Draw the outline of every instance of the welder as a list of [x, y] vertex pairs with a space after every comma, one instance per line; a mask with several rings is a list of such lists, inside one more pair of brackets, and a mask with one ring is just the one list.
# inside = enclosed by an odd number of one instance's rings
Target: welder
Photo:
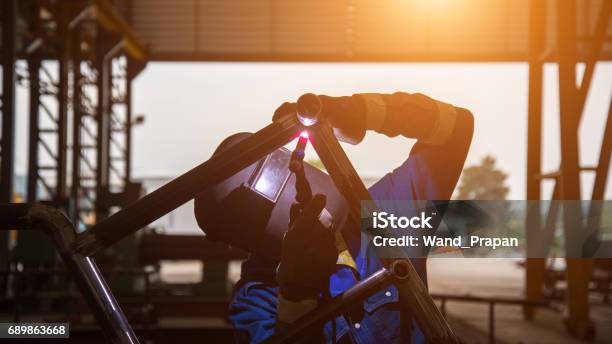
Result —
[[[285, 234], [281, 237], [277, 254], [274, 248], [254, 247], [250, 258], [242, 264], [241, 278], [234, 289], [230, 305], [230, 318], [238, 342], [259, 342], [271, 336], [275, 331], [291, 324], [329, 297], [337, 295], [383, 267], [373, 247], [363, 235], [349, 235], [358, 231], [345, 231], [344, 227], [356, 225], [339, 220], [343, 216], [332, 192], [320, 192], [323, 188], [320, 184], [332, 184], [321, 177], [317, 180], [310, 179], [313, 196], [302, 202], [297, 212], [293, 203], [291, 220], [283, 223]], [[368, 189], [374, 200], [449, 200], [459, 178], [470, 145], [473, 132], [473, 116], [468, 110], [439, 101], [418, 93], [397, 92], [392, 94], [365, 93], [339, 97], [320, 95], [321, 109], [320, 116], [327, 118], [339, 139], [355, 144], [360, 143], [369, 129], [392, 138], [400, 136], [417, 140], [402, 164], [388, 173]], [[424, 343], [424, 338], [410, 314], [398, 306], [398, 290], [392, 285], [366, 299], [363, 304], [327, 323], [320, 333], [314, 333], [312, 338], [305, 338], [304, 342], [323, 341], [327, 343]], [[273, 206], [257, 208], [257, 197], [246, 196], [244, 189], [256, 190], [258, 185], [283, 185], [294, 179], [283, 173], [271, 173], [265, 183], [258, 181], [265, 171], [275, 170], [272, 161], [288, 163], [292, 154], [279, 152], [275, 158], [268, 157], [252, 168], [231, 192], [225, 192], [223, 206], [210, 194], [220, 195], [220, 190], [205, 193], [196, 199], [195, 211], [198, 222], [204, 230], [226, 226], [234, 228], [244, 226], [245, 222], [227, 223], [233, 221], [247, 221], [255, 227], [259, 221], [266, 227], [275, 222]], [[296, 115], [296, 103], [285, 103], [277, 109], [274, 116]], [[427, 284], [425, 258], [411, 260], [424, 283]], [[337, 231], [342, 231], [345, 243], [352, 259], [347, 260], [337, 245]], [[240, 247], [255, 245], [256, 238], [244, 234], [233, 241]], [[248, 200], [250, 212], [257, 209], [266, 216], [236, 214]], [[271, 192], [259, 192], [278, 204], [281, 197], [278, 191]], [[309, 177], [317, 173], [309, 171]]]

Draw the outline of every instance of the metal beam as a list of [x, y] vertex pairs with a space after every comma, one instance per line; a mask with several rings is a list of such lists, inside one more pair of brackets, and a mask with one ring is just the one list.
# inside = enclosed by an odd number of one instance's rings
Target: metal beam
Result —
[[39, 116], [40, 88], [40, 80], [39, 76], [41, 61], [37, 58], [33, 58], [28, 61], [29, 83], [29, 110], [30, 114], [29, 125], [29, 146], [27, 190], [27, 202], [35, 202], [37, 199], [38, 192], [39, 164], [39, 146], [40, 134], [39, 130], [40, 120]]
[[609, 106], [609, 108], [603, 136], [597, 168], [595, 174], [595, 178], [592, 191], [591, 202], [588, 213], [587, 226], [588, 235], [598, 235], [601, 224], [601, 219], [603, 204], [600, 200], [604, 200], [604, 196], [610, 167], [610, 163], [612, 152], [612, 99]]
[[84, 255], [90, 256], [101, 248], [106, 247], [135, 232], [193, 198], [209, 186], [222, 180], [260, 159], [261, 157], [285, 144], [298, 133], [301, 126], [293, 116], [286, 116], [287, 119], [272, 123], [238, 144], [230, 148], [223, 154], [215, 156], [180, 176], [102, 221], [80, 235], [78, 239], [77, 250]]
[[133, 118], [132, 105], [132, 82], [135, 76], [132, 71], [132, 60], [126, 56], [126, 62], [125, 97], [126, 115], [125, 124], [125, 159], [124, 182], [127, 186], [131, 179], [131, 171], [132, 141]]
[[68, 89], [70, 45], [71, 35], [68, 27], [69, 15], [69, 6], [64, 2], [59, 1], [57, 5], [57, 27], [58, 37], [62, 37], [56, 42], [58, 53], [58, 92], [57, 96], [58, 104], [58, 112], [57, 169], [57, 182], [55, 199], [56, 203], [64, 203], [67, 196], [67, 138], [68, 124], [67, 120], [68, 112]]
[[104, 200], [108, 196], [109, 173], [109, 151], [110, 145], [109, 111], [111, 92], [111, 54], [116, 50], [119, 45], [109, 34], [100, 29], [96, 38], [97, 45], [96, 48], [96, 56], [94, 64], [97, 72], [97, 78], [96, 82], [97, 92], [97, 107], [96, 111], [97, 133], [96, 137], [97, 141], [96, 182], [96, 223], [107, 217], [108, 213], [108, 209]]
[[[527, 300], [538, 301], [543, 298], [542, 288], [545, 265], [545, 258], [529, 258], [536, 247], [540, 242], [541, 218], [540, 214], [541, 184], [539, 177], [541, 173], [542, 119], [543, 63], [540, 57], [544, 46], [545, 23], [546, 9], [544, 0], [535, 0], [530, 3], [529, 34], [529, 86], [527, 138], [526, 199], [537, 202], [529, 202], [526, 215], [527, 241], [527, 259], [525, 267], [525, 292]], [[535, 311], [532, 306], [527, 305], [522, 308], [526, 319], [532, 319]]]
[[529, 59], [526, 53], [505, 53], [501, 54], [481, 53], [462, 54], [450, 53], [441, 53], [433, 56], [429, 53], [393, 54], [367, 53], [355, 53], [349, 56], [343, 52], [333, 53], [275, 53], [271, 52], [265, 53], [229, 53], [201, 52], [196, 53], [168, 52], [149, 52], [148, 61], [195, 62], [313, 62], [336, 62], [341, 63], [352, 62], [356, 63], [365, 62], [483, 62], [523, 62]]
[[82, 89], [80, 82], [82, 78], [81, 70], [80, 33], [80, 24], [74, 28], [72, 35], [72, 44], [71, 48], [73, 71], [73, 92], [72, 99], [73, 103], [72, 144], [72, 169], [70, 199], [71, 199], [70, 210], [70, 216], [78, 231], [81, 222], [79, 217], [80, 213], [80, 195], [81, 173], [80, 163], [81, 145], [81, 130], [80, 128], [82, 121], [81, 97]]
[[96, 20], [109, 31], [117, 33], [122, 36], [122, 43], [124, 48], [132, 58], [143, 60], [147, 59], [147, 50], [145, 44], [138, 38], [136, 34], [130, 26], [121, 16], [117, 11], [112, 4], [105, 0], [94, 0], [95, 6], [93, 9]]
[[601, 54], [606, 36], [607, 28], [610, 22], [610, 17], [612, 10], [612, 1], [603, 1], [599, 13], [594, 32], [593, 40], [590, 42], [591, 46], [584, 64], [586, 64], [579, 92], [578, 102], [581, 113], [583, 110], [585, 101], [590, 87], [596, 64]]
[[[583, 113], [587, 95], [590, 88], [593, 74], [598, 60], [607, 58], [601, 55], [604, 41], [609, 38], [606, 34], [612, 8], [612, 2], [604, 1], [601, 6], [595, 27], [593, 36], [587, 40], [590, 45], [590, 49], [584, 61], [586, 64], [580, 86], [577, 90], [577, 94], [574, 100], [576, 121], [575, 125], [576, 135], [579, 129]], [[563, 203], [555, 200], [563, 199], [562, 172], [561, 166], [558, 171], [549, 175], [555, 178], [555, 184], [549, 211], [548, 212], [544, 231], [542, 237], [538, 237], [537, 241], [546, 244], [552, 242], [557, 218], [559, 211], [559, 206]], [[537, 292], [536, 280], [541, 280], [543, 266], [544, 262], [533, 260], [533, 264], [527, 266], [527, 293], [535, 296]], [[574, 31], [571, 44], [564, 45], [563, 52], [559, 51], [559, 55], [568, 56], [567, 52], [567, 48], [572, 50], [570, 54], [573, 55], [572, 70], [578, 60], [575, 43], [581, 38], [575, 36]], [[595, 224], [591, 223], [594, 217], [589, 215], [589, 223], [587, 226], [588, 232], [583, 233], [579, 230], [576, 234], [586, 235], [596, 228]], [[588, 213], [593, 214], [597, 212], [597, 207], [601, 205], [600, 203], [592, 203]], [[575, 26], [575, 22], [572, 20], [570, 24], [564, 23], [568, 30]], [[578, 170], [581, 171], [594, 169], [582, 168], [579, 165]], [[540, 179], [548, 177], [548, 175], [541, 175]], [[567, 70], [562, 74], [566, 75], [571, 72]], [[575, 78], [575, 74], [572, 74], [572, 78]], [[567, 85], [570, 89], [574, 87]], [[529, 173], [527, 178], [529, 184]], [[599, 165], [595, 170], [600, 169]], [[525, 315], [529, 318], [529, 313]], [[559, 36], [561, 34], [558, 28]]]
[[11, 202], [13, 194], [14, 152], [15, 130], [15, 95], [16, 75], [15, 71], [16, 53], [16, 38], [17, 4], [16, 0], [6, 0], [1, 2], [2, 10], [2, 78], [2, 135], [0, 139], [0, 202]]
[[[562, 196], [564, 200], [563, 225], [566, 242], [578, 242], [583, 238], [581, 208], [579, 202], [567, 202], [567, 200], [581, 200], [580, 184], [578, 126], [582, 109], [578, 108], [579, 94], [576, 84], [575, 68], [576, 64], [576, 0], [570, 0], [557, 2], [557, 41], [559, 60], [558, 64], [559, 76], [560, 125], [561, 171]], [[588, 286], [590, 278], [591, 264], [588, 260], [574, 259], [567, 259], [567, 297], [568, 311], [567, 327], [570, 334], [583, 338], [588, 337], [594, 330], [593, 325], [589, 319]], [[580, 257], [580, 252], [568, 252], [567, 256]]]

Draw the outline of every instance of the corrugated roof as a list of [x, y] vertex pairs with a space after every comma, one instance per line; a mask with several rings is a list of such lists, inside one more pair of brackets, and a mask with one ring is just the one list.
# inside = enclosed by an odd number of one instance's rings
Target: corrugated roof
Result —
[[[131, 0], [129, 11], [134, 29], [144, 41], [148, 42], [151, 60], [278, 60], [301, 61], [351, 60], [368, 61], [391, 60], [398, 61], [519, 61], [528, 59], [529, 17], [530, 0], [310, 0]], [[580, 38], [578, 52], [583, 55], [588, 49], [588, 37], [592, 35], [600, 6], [604, 0], [579, 0], [577, 15], [577, 33]], [[555, 51], [554, 34], [554, 16], [549, 15], [543, 24], [548, 28], [544, 50], [552, 55]], [[604, 55], [608, 60], [612, 55], [612, 43], [605, 43]], [[547, 0], [549, 13], [554, 15], [555, 0]], [[612, 34], [612, 27], [608, 26], [608, 39]]]

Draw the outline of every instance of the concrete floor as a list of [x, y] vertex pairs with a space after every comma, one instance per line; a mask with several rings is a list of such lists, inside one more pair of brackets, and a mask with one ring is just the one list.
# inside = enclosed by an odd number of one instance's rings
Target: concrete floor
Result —
[[[481, 296], [512, 297], [523, 297], [524, 270], [517, 265], [517, 260], [499, 259], [434, 258], [428, 261], [428, 274], [431, 293]], [[563, 323], [563, 303], [555, 304], [556, 311], [542, 309], [537, 311], [535, 321], [523, 321], [521, 306], [497, 305], [495, 309], [496, 319], [495, 323], [496, 343], [539, 343], [586, 343], [567, 336]], [[488, 305], [448, 301], [447, 308], [449, 321], [456, 331], [467, 343], [488, 343]], [[599, 295], [593, 295], [592, 300], [592, 319], [595, 323], [597, 335], [595, 343], [612, 343], [612, 304], [603, 304]]]

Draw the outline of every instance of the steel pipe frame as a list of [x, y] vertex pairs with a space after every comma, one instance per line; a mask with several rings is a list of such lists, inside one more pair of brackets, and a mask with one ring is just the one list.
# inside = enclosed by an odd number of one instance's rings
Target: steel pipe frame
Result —
[[[405, 257], [398, 259], [382, 259], [383, 265], [389, 269], [398, 262], [406, 262], [407, 283], [397, 284], [400, 303], [403, 308], [411, 311], [429, 343], [458, 343], [458, 340], [454, 334], [428, 292], [426, 287], [413, 266], [401, 250], [394, 250], [394, 257]], [[357, 222], [361, 224], [361, 210], [360, 205], [369, 206], [374, 202], [366, 202], [372, 200], [371, 196], [334, 135], [330, 125], [325, 122], [322, 127], [318, 128], [311, 134], [313, 138], [312, 143], [318, 155], [334, 182], [349, 204], [351, 215]], [[376, 209], [364, 209], [365, 213], [370, 214]]]
[[326, 321], [342, 314], [371, 295], [381, 290], [390, 284], [396, 281], [400, 281], [405, 276], [398, 276], [396, 272], [383, 268], [363, 280], [359, 283], [310, 312], [297, 320], [288, 328], [276, 333], [262, 343], [268, 344], [285, 343], [295, 343], [307, 333], [312, 333], [320, 329]]
[[[68, 268], [75, 276], [97, 319], [114, 342], [133, 343], [137, 341], [122, 312], [90, 257], [99, 249], [107, 246], [134, 232], [192, 198], [207, 187], [255, 162], [265, 155], [288, 142], [305, 129], [293, 115], [284, 116], [227, 151], [214, 157], [81, 234], [77, 235], [74, 226], [58, 211], [47, 207], [26, 205], [0, 205], [0, 229], [24, 228], [25, 224], [35, 226], [39, 224], [51, 235]], [[455, 343], [459, 342], [435, 305], [411, 263], [407, 260], [385, 261], [386, 266], [392, 270], [397, 266], [401, 266], [401, 274], [406, 278], [398, 284], [401, 308], [411, 310], [428, 340], [433, 343]], [[317, 150], [328, 164], [327, 168], [336, 184], [349, 202], [365, 197], [369, 200], [369, 195], [332, 133], [331, 128], [324, 120], [314, 129]], [[323, 308], [312, 311], [324, 317], [333, 316], [332, 308]], [[360, 195], [353, 190], [360, 190], [366, 194]], [[303, 334], [304, 328], [295, 333]], [[344, 306], [349, 306], [345, 301], [340, 303]], [[362, 281], [356, 287], [361, 287]]]
[[[108, 246], [133, 233], [191, 199], [211, 185], [233, 174], [258, 160], [263, 156], [285, 144], [304, 130], [308, 130], [313, 136], [313, 145], [337, 187], [351, 205], [351, 216], [360, 218], [359, 201], [372, 199], [367, 190], [359, 178], [350, 161], [342, 149], [325, 119], [320, 119], [317, 125], [310, 127], [303, 127], [294, 115], [286, 115], [223, 153], [212, 158], [106, 219], [79, 235], [75, 248], [81, 255], [90, 256], [102, 248]], [[427, 339], [433, 343], [459, 343], [457, 339], [430, 297], [426, 288], [409, 260], [399, 260], [407, 264], [406, 273], [411, 284], [399, 284], [400, 302], [404, 308], [412, 310]], [[383, 260], [385, 266], [390, 267], [395, 260]]]
[[92, 258], [74, 251], [73, 247], [77, 236], [75, 227], [61, 211], [55, 208], [38, 204], [25, 204], [0, 204], [0, 230], [39, 230], [48, 235], [53, 242], [68, 270], [74, 278], [97, 321], [109, 341], [116, 343], [134, 344], [139, 342], [121, 309]]
[[95, 225], [79, 235], [76, 249], [81, 253], [87, 256], [92, 255], [100, 249], [106, 247], [135, 232], [193, 198], [209, 186], [222, 180], [255, 162], [268, 153], [287, 143], [299, 133], [302, 128], [301, 124], [292, 116], [284, 116], [233, 147], [226, 152], [215, 156], [130, 205]]

